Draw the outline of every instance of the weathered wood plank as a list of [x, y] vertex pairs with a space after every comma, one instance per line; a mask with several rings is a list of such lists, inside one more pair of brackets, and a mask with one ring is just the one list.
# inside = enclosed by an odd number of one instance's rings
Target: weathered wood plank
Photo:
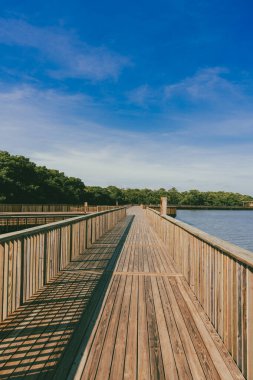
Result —
[[127, 341], [126, 344], [125, 358], [123, 379], [128, 380], [132, 380], [137, 379], [137, 364], [138, 328], [138, 278], [133, 276], [132, 280], [131, 301], [130, 305], [128, 325]]
[[[155, 310], [154, 314], [156, 315], [158, 331], [159, 331], [159, 336], [164, 367], [164, 377], [172, 379], [186, 379], [186, 374], [188, 375], [187, 379], [191, 378], [190, 372], [181, 372], [181, 366], [176, 366], [178, 355], [177, 355], [181, 347], [179, 348], [181, 341], [178, 340], [177, 342], [173, 339], [175, 334], [177, 333], [177, 329], [175, 329], [175, 324], [173, 327], [168, 325], [167, 323], [170, 319], [171, 315], [168, 311], [168, 309], [163, 307], [163, 303], [166, 303], [164, 290], [162, 285], [160, 281], [160, 292], [157, 284], [161, 279], [156, 279], [152, 276], [151, 280], [153, 292], [153, 298], [154, 302]], [[186, 364], [185, 355], [179, 359], [180, 365], [182, 361], [182, 368]]]
[[201, 304], [207, 315], [240, 369], [242, 370], [244, 375], [247, 376], [247, 352], [249, 345], [247, 333], [247, 313], [248, 303], [253, 303], [246, 297], [247, 281], [246, 271], [253, 267], [252, 253], [234, 245], [209, 235], [193, 227], [172, 218], [165, 216], [161, 216], [154, 210], [147, 209], [146, 212], [151, 224], [162, 239], [168, 250], [168, 256], [176, 262], [178, 269], [184, 276], [189, 285]]
[[[70, 246], [70, 228], [64, 225], [53, 230], [48, 230], [48, 274], [57, 275], [50, 283], [1, 325], [4, 333], [0, 336], [0, 347], [4, 364], [0, 371], [0, 376], [8, 376], [40, 378], [102, 379], [154, 380], [161, 379], [244, 379], [192, 291], [204, 305], [219, 333], [226, 335], [244, 371], [250, 373], [249, 357], [252, 347], [243, 337], [251, 334], [251, 301], [252, 295], [251, 278], [247, 268], [232, 264], [228, 270], [228, 256], [218, 257], [219, 251], [212, 252], [204, 242], [198, 243], [177, 225], [170, 225], [163, 219], [157, 235], [140, 208], [133, 208], [128, 211], [134, 218], [127, 236], [123, 236], [127, 227], [119, 224], [100, 239], [97, 244], [94, 240], [103, 232], [112, 226], [114, 222], [104, 213], [100, 222], [96, 217], [91, 224], [86, 220], [74, 228], [72, 241], [73, 259], [58, 276], [59, 265], [66, 261], [66, 247]], [[38, 254], [42, 248], [42, 262], [44, 262], [45, 236], [40, 229], [38, 237], [25, 239], [25, 248], [30, 253], [26, 258], [25, 279], [29, 290], [27, 297], [39, 287]], [[10, 250], [8, 243], [3, 250], [3, 277], [9, 280]], [[243, 339], [231, 335], [232, 326], [224, 322], [232, 316]], [[84, 224], [89, 242], [87, 251], [79, 256], [79, 251], [86, 246], [82, 236]], [[19, 280], [13, 278], [19, 266], [18, 262], [12, 267], [11, 284], [14, 289]], [[241, 299], [234, 310], [232, 303], [234, 294], [241, 294]], [[19, 246], [14, 243], [11, 260], [17, 260]], [[61, 254], [60, 259], [53, 256], [55, 250]], [[11, 303], [15, 305], [15, 298], [11, 292]], [[175, 237], [179, 245], [173, 246]], [[8, 265], [5, 272], [5, 257]], [[236, 288], [232, 285], [236, 277]], [[6, 299], [10, 291], [6, 288]], [[50, 258], [53, 264], [50, 268]]]
[[[114, 349], [112, 363], [109, 377], [111, 380], [116, 379], [122, 379], [124, 372], [124, 361], [121, 359], [125, 357], [128, 330], [129, 316], [130, 304], [132, 289], [132, 277], [126, 277], [125, 290], [121, 307], [118, 326], [116, 339], [114, 344], [112, 345], [113, 351]], [[132, 353], [132, 357], [136, 357], [136, 353], [134, 350]]]
[[137, 369], [138, 373], [137, 378], [140, 379], [145, 379], [149, 380], [151, 378], [150, 371], [150, 361], [149, 344], [148, 340], [147, 319], [147, 311], [145, 299], [144, 277], [139, 277], [139, 289], [138, 306], [139, 304], [138, 313], [138, 355], [137, 353], [138, 361], [138, 365]]

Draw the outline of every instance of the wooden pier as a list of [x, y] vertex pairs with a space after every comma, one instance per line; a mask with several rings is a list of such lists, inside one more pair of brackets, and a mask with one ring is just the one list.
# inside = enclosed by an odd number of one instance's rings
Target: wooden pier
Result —
[[[75, 218], [14, 234], [0, 235], [0, 279], [1, 299], [0, 312], [2, 320], [0, 334], [0, 379], [25, 378], [104, 380], [133, 379], [139, 380], [164, 379], [253, 379], [252, 365], [253, 335], [253, 289], [252, 272], [253, 262], [249, 252], [219, 240], [166, 216], [161, 217], [155, 210], [133, 207], [126, 210], [121, 208]], [[44, 281], [36, 283], [38, 272]], [[55, 265], [51, 268], [50, 256]], [[23, 259], [18, 261], [19, 253]], [[40, 260], [36, 261], [36, 253]], [[26, 270], [21, 267], [22, 262]]]

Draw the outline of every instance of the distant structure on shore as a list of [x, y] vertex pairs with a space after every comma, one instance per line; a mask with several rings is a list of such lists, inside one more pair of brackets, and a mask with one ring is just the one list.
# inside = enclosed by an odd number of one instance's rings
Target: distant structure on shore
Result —
[[243, 201], [243, 206], [246, 207], [253, 208], [253, 201], [252, 200], [250, 201]]

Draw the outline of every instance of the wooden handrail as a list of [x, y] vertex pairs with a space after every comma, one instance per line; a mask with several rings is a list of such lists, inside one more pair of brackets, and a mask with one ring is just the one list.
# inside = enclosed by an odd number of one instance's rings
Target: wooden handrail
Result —
[[9, 212], [1, 213], [0, 211], [0, 219], [5, 218], [25, 217], [43, 217], [62, 216], [77, 216], [86, 214], [82, 211], [78, 212], [80, 211], [73, 212], [75, 211], [71, 211], [69, 212]]
[[[167, 205], [167, 215], [172, 217], [176, 217], [177, 212], [177, 208], [175, 206]], [[160, 206], [158, 205], [142, 205], [142, 208], [145, 209], [149, 208], [157, 211], [157, 209], [160, 213]]]
[[10, 213], [0, 214], [0, 234], [9, 232], [9, 228], [11, 228], [10, 232], [11, 231], [18, 230], [21, 228], [26, 228], [39, 225], [42, 225], [71, 218], [69, 217], [76, 217], [80, 215], [84, 215], [84, 212], [60, 212], [54, 213], [50, 213]]
[[102, 235], [107, 231], [114, 227], [116, 223], [126, 215], [126, 207], [119, 207], [117, 209], [79, 216], [44, 225], [26, 229], [21, 231], [0, 235], [0, 321], [4, 320], [43, 287], [47, 283], [66, 267], [71, 260], [76, 258], [88, 248]]
[[[160, 217], [167, 220], [171, 223], [178, 226], [185, 231], [192, 235], [197, 237], [201, 240], [211, 245], [212, 247], [224, 252], [235, 259], [253, 268], [253, 252], [246, 249], [240, 247], [234, 244], [207, 233], [199, 229], [188, 224], [168, 216], [163, 215]], [[160, 213], [153, 209], [149, 209], [153, 212], [160, 216]]]
[[81, 216], [73, 217], [63, 220], [46, 224], [43, 225], [25, 229], [24, 230], [12, 232], [0, 235], [0, 243], [2, 243], [8, 240], [14, 240], [18, 238], [27, 236], [28, 235], [32, 235], [40, 232], [44, 232], [52, 230], [55, 228], [60, 227], [65, 227], [63, 226], [74, 224], [81, 221], [91, 219], [101, 215], [108, 214], [115, 211], [121, 210], [125, 210], [125, 207], [115, 209], [106, 211], [102, 211], [95, 213], [83, 215]]
[[93, 212], [104, 211], [118, 208], [120, 206], [114, 205], [95, 205], [73, 204], [6, 204], [0, 203], [0, 213], [15, 212], [73, 212], [78, 211], [82, 212], [86, 211], [87, 212]]
[[253, 263], [253, 253], [210, 235], [196, 228], [167, 216], [161, 216], [157, 211], [147, 208], [146, 213], [152, 225], [167, 247], [168, 255], [172, 258], [180, 273], [182, 273], [218, 333], [246, 379], [253, 379]]
[[0, 203], [0, 212], [48, 212], [50, 211], [55, 212], [60, 211], [67, 212], [72, 210], [73, 209], [80, 209], [80, 210], [84, 208], [84, 204], [6, 204]]

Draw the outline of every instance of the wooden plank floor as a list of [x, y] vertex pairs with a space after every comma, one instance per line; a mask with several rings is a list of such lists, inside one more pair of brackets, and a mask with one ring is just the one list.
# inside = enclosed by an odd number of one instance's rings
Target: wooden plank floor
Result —
[[[83, 335], [88, 336], [88, 330], [91, 329], [108, 285], [114, 265], [122, 248], [132, 217], [129, 216], [95, 243], [74, 261], [42, 290], [3, 323], [0, 326], [0, 379], [7, 379], [40, 378], [50, 379], [55, 376], [55, 371], [65, 351], [69, 352], [67, 361], [65, 357], [64, 365], [70, 367], [75, 357], [75, 353], [79, 346], [79, 340]], [[75, 340], [75, 347], [68, 348]], [[58, 378], [63, 380], [64, 376]]]
[[0, 327], [0, 378], [65, 379], [106, 380], [130, 379], [148, 380], [155, 379], [243, 379], [242, 375], [217, 335], [184, 279], [168, 257], [165, 246], [149, 225], [143, 210], [136, 206], [128, 210], [129, 216], [87, 250], [43, 290], [4, 323]]
[[93, 330], [88, 340], [81, 346], [69, 378], [88, 380], [125, 379], [133, 380], [170, 379], [243, 379], [242, 375], [211, 325], [183, 277], [176, 269], [166, 253], [166, 248], [147, 222], [144, 211], [136, 207], [129, 210], [135, 217], [111, 280], [110, 286]]

